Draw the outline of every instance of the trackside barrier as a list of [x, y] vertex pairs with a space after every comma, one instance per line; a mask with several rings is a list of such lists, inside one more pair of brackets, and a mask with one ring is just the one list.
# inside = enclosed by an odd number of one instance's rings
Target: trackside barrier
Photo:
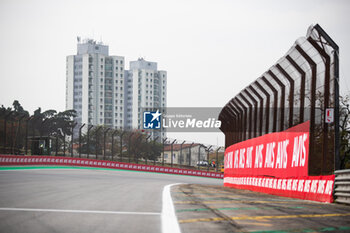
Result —
[[11, 165], [48, 165], [71, 166], [94, 167], [101, 168], [105, 168], [118, 169], [140, 171], [160, 173], [173, 174], [194, 176], [214, 178], [222, 179], [223, 175], [222, 173], [202, 171], [196, 170], [176, 168], [172, 168], [159, 166], [135, 164], [119, 162], [99, 160], [92, 159], [78, 158], [57, 157], [45, 156], [26, 156], [4, 155], [0, 155], [0, 166]]
[[333, 195], [334, 175], [327, 176], [308, 176], [302, 177], [280, 178], [275, 178], [263, 176], [248, 176], [226, 177], [224, 178], [224, 182], [225, 186], [230, 187], [241, 189], [247, 189], [253, 191], [288, 197], [297, 198], [302, 199], [329, 203], [333, 202]]
[[350, 169], [346, 169], [348, 170], [339, 170], [335, 171], [335, 191], [334, 189], [335, 202], [341, 203], [350, 204]]

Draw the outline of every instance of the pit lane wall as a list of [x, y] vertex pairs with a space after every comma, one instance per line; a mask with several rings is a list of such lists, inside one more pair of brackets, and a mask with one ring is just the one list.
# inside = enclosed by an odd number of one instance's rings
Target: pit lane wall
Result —
[[223, 174], [221, 173], [187, 169], [175, 168], [149, 165], [126, 163], [110, 161], [99, 160], [79, 158], [60, 157], [44, 156], [26, 156], [4, 155], [0, 155], [0, 166], [12, 165], [18, 165], [22, 166], [29, 165], [41, 165], [74, 166], [89, 167], [104, 168], [117, 169], [138, 171], [160, 173], [172, 174], [194, 176], [214, 178], [223, 179]]
[[303, 199], [324, 202], [333, 202], [333, 194], [334, 175], [308, 176], [309, 160], [309, 133], [310, 123], [308, 121], [281, 132], [268, 134], [232, 145], [225, 150], [225, 163], [224, 186], [261, 192], [270, 194]]

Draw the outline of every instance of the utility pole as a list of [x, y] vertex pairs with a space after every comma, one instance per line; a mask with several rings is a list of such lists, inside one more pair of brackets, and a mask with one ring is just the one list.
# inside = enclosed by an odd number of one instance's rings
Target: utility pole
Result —
[[114, 130], [112, 134], [112, 140], [111, 144], [112, 142], [111, 155], [113, 161], [114, 159], [114, 136], [118, 131], [119, 130]]
[[81, 158], [81, 135], [82, 131], [81, 133], [83, 127], [85, 126], [85, 123], [83, 124], [79, 127], [79, 158]]
[[103, 158], [105, 161], [106, 153], [106, 136], [108, 132], [110, 129], [111, 128], [107, 128], [104, 132], [103, 145], [104, 143], [103, 154]]
[[182, 152], [183, 144], [185, 143], [185, 139], [181, 144], [180, 147], [180, 165], [182, 165], [182, 159], [183, 161]]
[[176, 141], [176, 138], [171, 144], [171, 167], [173, 167], [173, 145]]
[[164, 151], [165, 143], [167, 139], [166, 137], [164, 140], [163, 138], [162, 145], [162, 151], [163, 149], [162, 153], [163, 151], [162, 158], [162, 166], [164, 166]]

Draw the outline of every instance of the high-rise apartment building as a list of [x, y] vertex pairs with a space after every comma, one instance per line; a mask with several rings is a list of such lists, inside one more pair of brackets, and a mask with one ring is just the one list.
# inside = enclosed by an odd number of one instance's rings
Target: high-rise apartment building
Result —
[[[157, 68], [157, 63], [147, 61], [141, 58], [136, 61], [130, 61], [130, 69], [126, 71], [125, 90], [125, 129], [143, 129], [143, 112], [147, 110], [165, 109], [167, 100], [167, 71], [159, 71]], [[165, 133], [156, 130], [148, 132], [152, 134], [152, 138], [158, 137], [163, 138]]]
[[[145, 109], [162, 108], [166, 107], [166, 99], [167, 75], [166, 71], [157, 71], [157, 63], [145, 61], [144, 59], [140, 59], [130, 62], [130, 70], [125, 70], [125, 64], [124, 57], [120, 56], [110, 56], [108, 46], [90, 39], [86, 39], [81, 43], [79, 38], [77, 46], [77, 55], [66, 56], [66, 109], [72, 109], [76, 110], [77, 114], [76, 120], [79, 125], [83, 124], [90, 125], [104, 125], [111, 128], [131, 130], [143, 128], [142, 121], [142, 114]], [[152, 133], [153, 137], [159, 136], [159, 140], [165, 135], [158, 130], [156, 133]]]
[[123, 128], [124, 124], [124, 118], [123, 114], [124, 110], [124, 82], [123, 84], [125, 70], [124, 69], [124, 57], [120, 56], [109, 56], [108, 46], [89, 39], [82, 43], [78, 42], [77, 49], [77, 55], [67, 56], [66, 67], [66, 109], [74, 109], [78, 112], [76, 120], [78, 124], [97, 125], [105, 125], [114, 128]]

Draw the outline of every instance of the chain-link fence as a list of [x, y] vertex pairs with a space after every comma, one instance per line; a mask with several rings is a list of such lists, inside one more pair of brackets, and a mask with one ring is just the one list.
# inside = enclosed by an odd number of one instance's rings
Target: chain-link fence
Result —
[[[5, 122], [3, 118], [0, 119], [0, 123], [3, 127], [1, 135], [1, 154], [44, 155], [74, 157], [114, 161], [130, 163], [156, 165], [213, 171], [221, 171], [223, 163], [223, 148], [217, 146], [171, 138], [152, 138], [151, 133], [138, 130], [130, 131], [116, 130], [102, 126], [82, 125], [78, 126], [74, 123], [70, 128], [70, 132], [59, 129], [45, 135], [43, 128], [46, 123], [42, 123], [35, 127], [31, 117], [19, 119], [15, 117], [9, 119]], [[78, 135], [71, 133], [78, 128]]]

